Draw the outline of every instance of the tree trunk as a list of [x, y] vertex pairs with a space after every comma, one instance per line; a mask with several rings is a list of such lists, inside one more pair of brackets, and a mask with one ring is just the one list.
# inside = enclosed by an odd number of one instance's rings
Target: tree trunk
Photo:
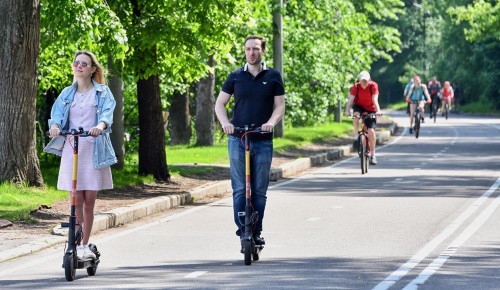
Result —
[[189, 101], [189, 88], [183, 93], [175, 93], [172, 98], [171, 107], [169, 113], [169, 125], [170, 129], [171, 145], [185, 144], [189, 144], [191, 136], [190, 120]]
[[[215, 85], [215, 74], [210, 72], [209, 72], [207, 77], [201, 79], [197, 85], [196, 94], [196, 119], [195, 126], [197, 139], [196, 144], [202, 146], [212, 146], [214, 142], [215, 120], [215, 114], [214, 109], [215, 101], [214, 97]], [[208, 64], [213, 70], [215, 73], [215, 61], [212, 54], [209, 59]]]
[[108, 67], [110, 72], [109, 85], [111, 91], [116, 101], [116, 105], [113, 117], [112, 132], [110, 135], [111, 140], [118, 162], [111, 167], [121, 169], [124, 167], [124, 157], [125, 153], [124, 140], [124, 87], [122, 79], [118, 75], [116, 67], [113, 62], [113, 60], [110, 56], [108, 59]]
[[0, 82], [0, 182], [7, 181], [18, 183], [23, 183], [34, 186], [43, 186], [43, 179], [41, 174], [39, 161], [36, 150], [35, 135], [37, 83], [37, 66], [40, 42], [40, 18], [39, 11], [40, 5], [39, 0], [1, 0], [0, 5], [0, 65], [2, 70]]
[[[273, 65], [275, 69], [279, 71], [283, 78], [283, 33], [282, 18], [283, 0], [274, 0], [273, 4], [274, 4], [272, 15], [273, 15]], [[284, 137], [284, 115], [282, 119], [277, 123], [274, 129], [274, 137]]]
[[160, 90], [160, 84], [158, 74], [145, 79], [140, 79], [137, 83], [138, 104], [139, 114], [139, 169], [139, 174], [145, 175], [152, 174], [157, 181], [170, 182], [170, 176], [167, 164], [165, 145], [165, 131], [163, 123]]

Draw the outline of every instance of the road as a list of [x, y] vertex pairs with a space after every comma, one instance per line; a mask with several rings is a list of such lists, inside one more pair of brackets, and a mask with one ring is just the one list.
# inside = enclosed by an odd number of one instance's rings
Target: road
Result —
[[[368, 174], [361, 175], [358, 157], [349, 158], [328, 167], [316, 168], [297, 178], [274, 184], [270, 188], [263, 235], [268, 243], [259, 261], [245, 267], [232, 221], [231, 198], [226, 198], [204, 206], [190, 206], [95, 235], [92, 239], [103, 254], [96, 276], [88, 277], [85, 270], [78, 270], [76, 281], [66, 282], [61, 268], [63, 248], [59, 246], [0, 264], [0, 289], [304, 289], [500, 289], [500, 208], [500, 119], [471, 117], [452, 115], [448, 122], [440, 118], [436, 124], [426, 121], [421, 130], [421, 136], [417, 140], [403, 127], [403, 134], [377, 150], [379, 165], [370, 167]], [[409, 124], [406, 115], [394, 112], [391, 117], [402, 126]]]

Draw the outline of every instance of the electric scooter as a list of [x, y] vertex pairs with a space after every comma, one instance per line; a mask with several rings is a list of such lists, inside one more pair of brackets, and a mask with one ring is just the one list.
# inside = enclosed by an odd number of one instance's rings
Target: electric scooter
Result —
[[81, 269], [86, 268], [89, 276], [94, 276], [96, 273], [98, 265], [100, 262], [100, 253], [94, 244], [89, 244], [90, 250], [95, 254], [96, 258], [79, 260], [77, 256], [76, 249], [78, 245], [80, 245], [83, 238], [83, 231], [81, 225], [77, 222], [76, 209], [76, 190], [78, 171], [78, 146], [80, 137], [87, 137], [91, 136], [88, 131], [84, 131], [81, 126], [78, 130], [72, 129], [69, 131], [61, 131], [60, 136], [73, 136], [73, 155], [72, 178], [72, 188], [70, 196], [70, 211], [69, 222], [65, 223], [61, 223], [61, 227], [65, 227], [69, 228], [68, 235], [67, 247], [65, 247], [65, 252], [62, 266], [65, 271], [65, 277], [67, 281], [72, 281], [75, 279], [76, 269]]
[[[245, 172], [246, 180], [245, 178], [246, 191], [245, 198], [246, 196], [245, 208], [245, 212], [238, 212], [238, 216], [240, 221], [241, 226], [244, 226], [244, 235], [242, 245], [242, 251], [244, 255], [244, 259], [245, 265], [251, 265], [252, 259], [257, 262], [260, 258], [260, 253], [264, 247], [263, 245], [256, 245], [253, 235], [253, 229], [259, 218], [258, 212], [254, 210], [251, 201], [251, 190], [250, 167], [250, 143], [249, 134], [262, 133], [271, 133], [266, 131], [262, 131], [261, 127], [252, 128], [246, 124], [244, 127], [234, 127], [235, 132], [243, 133], [242, 137], [242, 142], [244, 142], [245, 152]], [[241, 223], [241, 218], [244, 218], [244, 223]]]

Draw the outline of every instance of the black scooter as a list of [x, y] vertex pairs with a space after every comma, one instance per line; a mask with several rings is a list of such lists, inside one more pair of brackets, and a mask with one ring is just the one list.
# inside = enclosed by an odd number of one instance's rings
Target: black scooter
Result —
[[[81, 127], [77, 130], [72, 128], [70, 131], [61, 131], [60, 136], [73, 136], [73, 156], [72, 179], [72, 188], [70, 196], [70, 211], [69, 222], [65, 223], [61, 223], [61, 227], [65, 227], [69, 228], [68, 235], [67, 247], [65, 247], [65, 252], [62, 266], [65, 271], [65, 277], [67, 281], [72, 281], [75, 279], [76, 269], [81, 269], [86, 268], [89, 276], [94, 276], [96, 273], [98, 265], [100, 262], [100, 253], [94, 244], [89, 244], [90, 250], [95, 254], [96, 258], [78, 260], [76, 248], [80, 245], [83, 238], [83, 231], [81, 226], [77, 223], [76, 208], [76, 190], [78, 170], [78, 146], [80, 137], [90, 137], [88, 131], [84, 131]], [[78, 230], [76, 228], [78, 224]]]

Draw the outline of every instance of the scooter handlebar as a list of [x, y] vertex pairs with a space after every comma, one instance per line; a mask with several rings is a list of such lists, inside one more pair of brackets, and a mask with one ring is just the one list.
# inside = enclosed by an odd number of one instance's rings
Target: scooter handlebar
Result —
[[237, 132], [241, 133], [245, 133], [249, 132], [254, 133], [272, 133], [269, 131], [263, 131], [261, 127], [254, 127], [247, 126], [243, 127], [234, 127], [235, 134]]
[[[89, 131], [84, 131], [82, 127], [78, 128], [80, 129], [61, 130], [59, 134], [61, 136], [67, 136], [69, 135], [74, 136], [78, 135], [80, 137], [87, 137], [91, 136], [89, 133]], [[50, 134], [47, 130], [46, 135], [50, 137]]]

